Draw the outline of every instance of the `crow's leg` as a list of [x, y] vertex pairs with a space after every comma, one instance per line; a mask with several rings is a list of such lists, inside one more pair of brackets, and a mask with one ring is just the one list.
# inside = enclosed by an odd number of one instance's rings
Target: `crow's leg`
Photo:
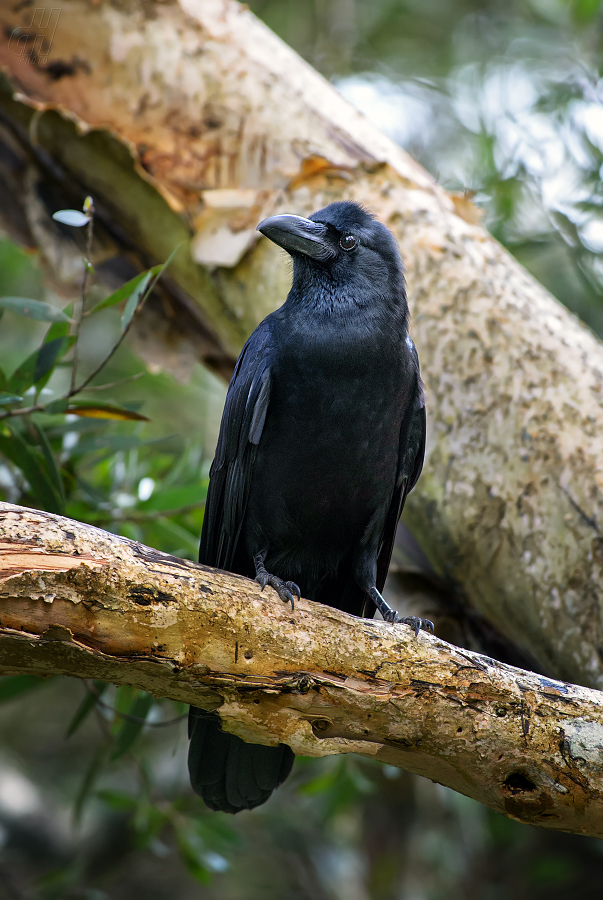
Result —
[[292, 610], [294, 610], [294, 596], [296, 594], [298, 601], [301, 597], [300, 589], [297, 584], [291, 581], [286, 581], [268, 572], [263, 564], [268, 551], [264, 551], [256, 554], [253, 558], [256, 573], [255, 580], [260, 584], [262, 592], [267, 584], [274, 588], [283, 602], [291, 604]]
[[375, 604], [385, 621], [394, 624], [408, 624], [415, 632], [416, 637], [421, 629], [434, 633], [434, 626], [432, 621], [413, 616], [402, 617], [388, 605], [376, 587], [371, 587], [367, 592]]
[[410, 626], [417, 636], [421, 629], [434, 633], [434, 626], [430, 620], [413, 616], [402, 617], [388, 605], [376, 586], [377, 572], [377, 555], [378, 537], [380, 533], [377, 522], [371, 535], [370, 531], [366, 536], [366, 545], [361, 552], [356, 562], [356, 580], [358, 585], [371, 599], [385, 621], [394, 624], [405, 624]]

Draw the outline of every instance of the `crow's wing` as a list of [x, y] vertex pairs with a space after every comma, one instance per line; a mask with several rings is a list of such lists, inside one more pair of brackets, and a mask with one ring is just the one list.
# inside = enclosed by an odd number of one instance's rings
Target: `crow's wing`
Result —
[[415, 485], [422, 470], [425, 450], [426, 428], [425, 400], [421, 381], [417, 351], [411, 339], [406, 338], [416, 369], [416, 385], [414, 401], [401, 426], [397, 480], [385, 523], [377, 565], [377, 589], [382, 591], [388, 571], [394, 544], [397, 525], [407, 496]]
[[264, 425], [270, 397], [271, 317], [261, 323], [248, 340], [237, 362], [227, 394], [214, 461], [211, 467], [199, 553], [199, 562], [227, 570], [231, 569], [246, 509], [257, 448]]
[[[254, 462], [265, 421], [270, 397], [271, 318], [262, 323], [251, 336], [240, 355], [228, 390], [215, 457], [212, 464], [200, 546], [199, 562], [231, 571], [248, 500]], [[272, 792], [289, 774], [295, 756], [288, 746], [280, 744], [276, 747], [247, 744], [236, 736], [222, 731], [218, 714], [191, 707], [189, 715], [189, 732], [190, 742], [188, 764], [192, 787], [211, 809], [235, 813], [242, 809], [251, 809], [266, 801]]]

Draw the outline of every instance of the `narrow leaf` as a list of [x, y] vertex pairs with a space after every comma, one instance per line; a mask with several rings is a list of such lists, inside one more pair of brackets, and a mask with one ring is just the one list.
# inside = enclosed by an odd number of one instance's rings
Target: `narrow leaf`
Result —
[[66, 500], [64, 492], [64, 486], [57, 464], [55, 456], [47, 436], [43, 428], [39, 424], [35, 424], [35, 429], [37, 434], [38, 440], [37, 444], [43, 455], [45, 460], [47, 473], [53, 484], [60, 499], [61, 505], [64, 508]]
[[110, 808], [119, 811], [127, 811], [135, 809], [137, 805], [137, 797], [133, 795], [107, 790], [96, 791], [96, 796], [103, 800]]
[[2, 369], [0, 367], [0, 390], [5, 391], [7, 391], [6, 390], [8, 386], [8, 381], [7, 377]]
[[54, 415], [61, 414], [65, 413], [69, 405], [69, 401], [65, 399], [57, 399], [47, 404], [44, 408], [44, 412], [50, 415]]
[[24, 361], [13, 373], [8, 380], [7, 388], [16, 393], [21, 394], [30, 388], [34, 383], [34, 375], [38, 350], [37, 350], [24, 360]]
[[56, 363], [67, 351], [74, 341], [66, 337], [60, 337], [42, 345], [37, 355], [34, 371], [34, 382], [37, 386], [46, 375], [50, 375]]
[[74, 337], [61, 337], [44, 344], [24, 361], [13, 374], [8, 381], [8, 389], [19, 394], [29, 389], [32, 385], [37, 384], [40, 389], [45, 386], [57, 362], [68, 351], [75, 341]]
[[93, 684], [94, 691], [87, 691], [86, 695], [82, 701], [71, 721], [66, 734], [66, 738], [71, 737], [84, 721], [95, 706], [97, 701], [102, 695], [108, 686], [106, 682], [95, 680]]
[[47, 470], [45, 456], [38, 448], [31, 446], [8, 420], [0, 434], [0, 453], [13, 463], [22, 473], [29, 484], [36, 503], [49, 512], [60, 514], [64, 512], [62, 499], [61, 495]]
[[[66, 337], [69, 335], [71, 319], [66, 320], [68, 321], [60, 322], [56, 322], [49, 327], [44, 339], [44, 343], [49, 343], [58, 338]], [[68, 308], [71, 312], [71, 303]]]
[[205, 501], [207, 494], [207, 482], [202, 482], [193, 485], [155, 490], [150, 499], [140, 504], [140, 509], [151, 511], [165, 511], [174, 510], [194, 504], [201, 504]]
[[92, 403], [80, 402], [71, 402], [67, 408], [67, 412], [81, 417], [92, 418], [120, 420], [125, 421], [151, 421], [148, 417], [123, 407], [111, 404]]
[[17, 314], [35, 320], [51, 322], [70, 322], [69, 317], [61, 310], [45, 302], [27, 298], [17, 297], [5, 296], [0, 298], [0, 307], [8, 309]]
[[75, 227], [81, 227], [86, 225], [90, 222], [90, 218], [80, 211], [71, 209], [67, 209], [63, 210], [59, 210], [53, 214], [53, 219], [67, 225]]
[[100, 774], [106, 759], [108, 749], [106, 745], [101, 745], [94, 756], [84, 776], [74, 804], [74, 819], [75, 823], [79, 823], [86, 802]]
[[45, 686], [53, 678], [43, 678], [28, 674], [19, 674], [21, 675], [9, 676], [0, 678], [0, 702], [7, 701], [23, 693]]
[[123, 720], [115, 739], [115, 749], [111, 756], [111, 761], [118, 759], [128, 750], [135, 740], [144, 726], [148, 714], [153, 704], [153, 697], [146, 692], [140, 691], [136, 697], [128, 712], [129, 715], [141, 721], [134, 721], [127, 719]]
[[148, 275], [149, 273], [156, 274], [161, 268], [160, 264], [148, 270], [140, 273], [116, 290], [87, 313], [89, 315], [106, 308], [112, 307], [129, 298], [133, 292]]
[[140, 300], [147, 288], [153, 276], [151, 272], [147, 272], [145, 276], [132, 293], [128, 300], [121, 319], [122, 332], [127, 328], [138, 306]]
[[10, 405], [22, 401], [23, 397], [13, 394], [4, 392], [0, 392], [0, 405]]

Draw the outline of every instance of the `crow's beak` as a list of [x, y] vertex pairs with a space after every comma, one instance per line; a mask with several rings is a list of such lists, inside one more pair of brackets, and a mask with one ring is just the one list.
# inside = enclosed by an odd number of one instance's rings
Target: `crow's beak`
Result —
[[257, 230], [272, 241], [290, 253], [301, 253], [318, 261], [325, 262], [334, 257], [337, 253], [328, 239], [328, 231], [327, 226], [321, 223], [317, 223], [305, 218], [293, 215], [278, 215], [264, 219], [257, 227]]

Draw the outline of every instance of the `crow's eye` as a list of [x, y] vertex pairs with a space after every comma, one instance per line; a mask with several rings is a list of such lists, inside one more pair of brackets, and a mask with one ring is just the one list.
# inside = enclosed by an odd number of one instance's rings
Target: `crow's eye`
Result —
[[341, 248], [345, 251], [349, 251], [354, 250], [357, 246], [358, 242], [355, 236], [351, 234], [344, 234], [340, 239], [339, 244]]

